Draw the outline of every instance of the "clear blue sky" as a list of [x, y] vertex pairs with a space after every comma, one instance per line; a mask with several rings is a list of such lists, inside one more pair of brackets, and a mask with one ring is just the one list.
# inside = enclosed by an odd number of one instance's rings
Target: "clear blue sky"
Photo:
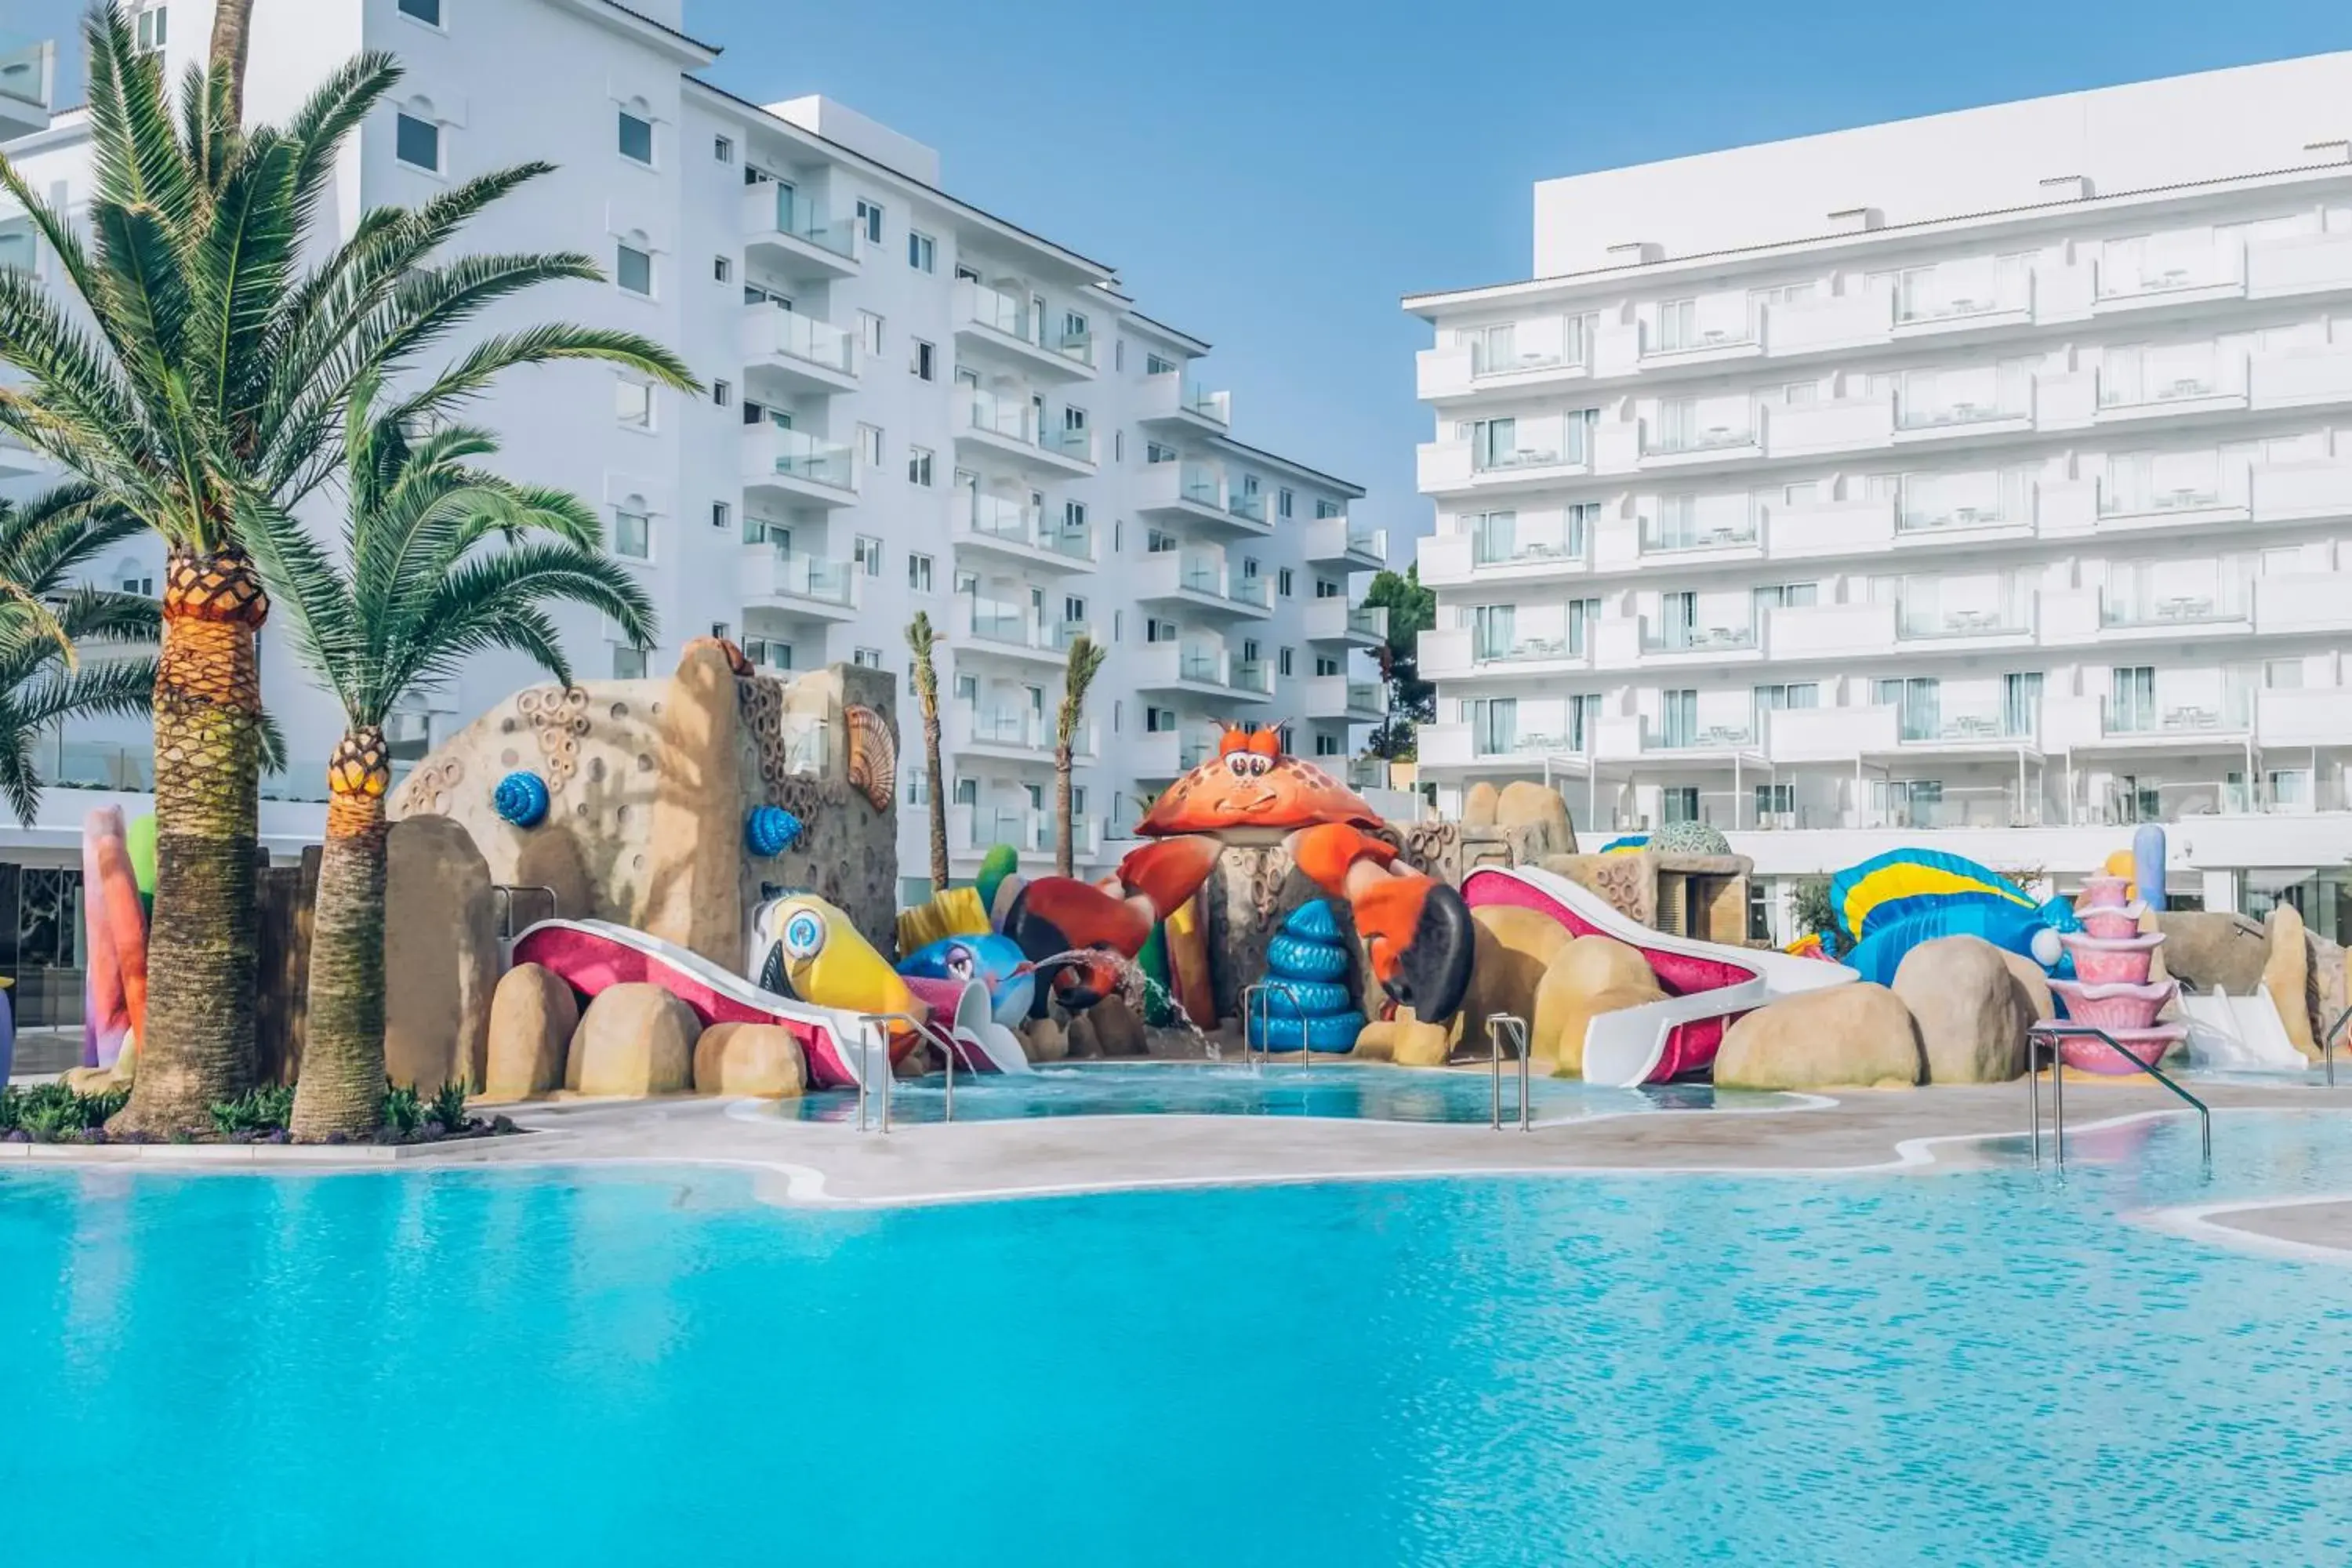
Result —
[[[1396, 308], [1404, 292], [1518, 278], [1529, 270], [1529, 187], [1536, 179], [1970, 105], [2352, 47], [2352, 7], [2307, 0], [2117, 5], [2109, 0], [1982, 0], [1960, 9], [1828, 0], [1806, 4], [1588, 5], [1517, 0], [1461, 8], [1369, 0], [1192, 0], [1187, 5], [1046, 5], [1029, 0], [686, 0], [688, 29], [726, 50], [711, 75], [719, 85], [761, 102], [821, 90], [942, 150], [947, 185], [965, 198], [1119, 268], [1144, 310], [1216, 343], [1204, 380], [1234, 392], [1237, 435], [1368, 485], [1359, 514], [1402, 536], [1427, 527], [1428, 509], [1412, 492], [1412, 447], [1428, 427], [1412, 395], [1412, 356], [1427, 331]], [[80, 9], [72, 0], [4, 0], [10, 31], [66, 33]]]

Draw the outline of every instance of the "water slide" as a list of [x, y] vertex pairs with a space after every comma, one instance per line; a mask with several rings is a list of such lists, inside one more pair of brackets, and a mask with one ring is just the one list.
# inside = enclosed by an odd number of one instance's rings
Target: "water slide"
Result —
[[2264, 993], [2235, 998], [2220, 989], [2210, 995], [2181, 994], [2178, 1002], [2189, 1030], [2187, 1042], [2192, 1066], [2203, 1070], [2240, 1072], [2305, 1072], [2312, 1064], [2292, 1044], [2274, 1005]]
[[1577, 934], [1608, 936], [1639, 951], [1667, 996], [1659, 1002], [1596, 1016], [1588, 1025], [1582, 1061], [1586, 1081], [1621, 1088], [1664, 1081], [1710, 1067], [1728, 1026], [1739, 1016], [1788, 994], [1853, 981], [1856, 973], [1842, 964], [1774, 952], [1724, 945], [1654, 931], [1619, 911], [1601, 896], [1553, 873], [1531, 867], [1484, 868], [1470, 873], [1462, 889], [1469, 907], [1509, 906], [1535, 910]]

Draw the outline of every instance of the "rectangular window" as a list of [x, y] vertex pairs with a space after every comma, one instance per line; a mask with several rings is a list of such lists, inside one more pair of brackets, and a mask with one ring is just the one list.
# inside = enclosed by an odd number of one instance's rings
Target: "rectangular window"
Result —
[[715, 405], [722, 407], [730, 405], [732, 398], [731, 384], [727, 380], [714, 378], [712, 384], [712, 400]]
[[878, 669], [883, 668], [883, 652], [877, 648], [861, 647], [854, 649], [852, 661], [858, 667]]
[[928, 594], [934, 590], [934, 558], [929, 554], [910, 553], [908, 557], [908, 587], [913, 592]]
[[910, 446], [907, 475], [910, 483], [927, 488], [932, 487], [934, 479], [934, 453], [929, 448]]
[[884, 339], [884, 317], [861, 310], [858, 313], [859, 337], [865, 352], [870, 355], [878, 355], [882, 353]]
[[638, 163], [650, 165], [654, 159], [653, 145], [654, 129], [651, 121], [623, 110], [617, 113], [617, 148], [622, 155]]
[[1325, 520], [1344, 515], [1344, 510], [1339, 503], [1328, 500], [1318, 499], [1316, 504], [1315, 517], [1319, 520]]
[[869, 467], [878, 467], [883, 459], [883, 433], [880, 427], [861, 423], [857, 427], [857, 449], [861, 460]]
[[1063, 616], [1066, 626], [1084, 626], [1087, 621], [1088, 602], [1084, 596], [1066, 595]]
[[1145, 711], [1145, 731], [1150, 733], [1172, 732], [1177, 727], [1177, 715], [1173, 710], [1148, 705]]
[[135, 20], [134, 40], [136, 48], [142, 53], [160, 52], [166, 47], [168, 40], [168, 7], [157, 5], [140, 12]]
[[1147, 354], [1146, 375], [1156, 375], [1173, 373], [1180, 368], [1176, 363], [1155, 352]]
[[1315, 658], [1314, 672], [1318, 677], [1333, 677], [1342, 673], [1341, 662], [1336, 658], [1319, 655]]
[[612, 650], [612, 677], [616, 679], [644, 679], [647, 673], [647, 655], [646, 650], [614, 644]]
[[732, 527], [732, 514], [730, 503], [724, 501], [713, 501], [710, 520], [712, 528], [724, 531], [730, 531]]
[[395, 157], [399, 163], [436, 174], [441, 170], [440, 131], [436, 124], [399, 112], [395, 117]]
[[436, 27], [442, 26], [442, 9], [440, 0], [398, 0], [397, 9], [401, 14]]
[[621, 243], [616, 246], [615, 278], [619, 287], [627, 291], [649, 298], [653, 292], [653, 259], [649, 252]]
[[1178, 460], [1181, 455], [1176, 447], [1155, 441], [1147, 442], [1146, 465], [1153, 465]]
[[650, 430], [653, 426], [653, 392], [648, 384], [622, 378], [615, 383], [615, 417], [622, 425], [634, 428]]
[[724, 135], [715, 136], [713, 142], [713, 155], [715, 160], [723, 163], [731, 163], [734, 152], [734, 144], [731, 139]]
[[881, 205], [860, 199], [856, 204], [856, 223], [868, 243], [878, 245], [882, 242], [884, 214]]
[[1294, 648], [1286, 646], [1278, 650], [1277, 664], [1279, 675], [1284, 678], [1292, 677], [1294, 670]]
[[712, 273], [714, 280], [723, 285], [732, 280], [732, 259], [724, 256], [714, 257]]
[[911, 373], [919, 379], [929, 382], [935, 380], [936, 371], [936, 348], [934, 344], [921, 340], [914, 340], [910, 366]]
[[1279, 489], [1277, 497], [1277, 516], [1283, 519], [1290, 519], [1294, 516], [1295, 498], [1293, 490], [1286, 487]]
[[1315, 596], [1318, 600], [1342, 596], [1342, 590], [1340, 584], [1331, 580], [1318, 578], [1315, 584]]
[[914, 268], [928, 274], [935, 271], [936, 246], [933, 237], [910, 229], [908, 235], [908, 264]]
[[1180, 632], [1174, 623], [1158, 618], [1147, 618], [1146, 628], [1146, 638], [1148, 645], [1177, 641]]
[[863, 574], [869, 577], [878, 577], [881, 574], [884, 547], [881, 540], [871, 536], [856, 536], [854, 546], [854, 562]]
[[646, 560], [650, 558], [650, 519], [646, 513], [615, 510], [613, 535], [614, 552], [618, 556], [630, 559]]
[[1286, 598], [1292, 596], [1294, 592], [1294, 572], [1290, 567], [1279, 568], [1277, 574], [1277, 592], [1279, 596]]

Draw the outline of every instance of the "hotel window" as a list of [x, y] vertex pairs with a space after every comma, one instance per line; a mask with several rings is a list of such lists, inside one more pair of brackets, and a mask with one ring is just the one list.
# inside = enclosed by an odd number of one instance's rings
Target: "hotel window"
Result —
[[643, 164], [651, 165], [654, 161], [654, 127], [651, 120], [624, 109], [617, 111], [617, 149], [623, 156]]
[[1063, 615], [1064, 624], [1072, 626], [1084, 626], [1087, 621], [1088, 602], [1084, 596], [1066, 595]]
[[1146, 618], [1146, 640], [1149, 645], [1177, 641], [1180, 634], [1175, 623], [1157, 618]]
[[156, 5], [139, 12], [134, 23], [134, 45], [139, 53], [156, 53], [163, 50], [168, 41], [168, 6]]
[[880, 577], [884, 550], [882, 540], [875, 537], [860, 535], [856, 537], [854, 544], [854, 562], [865, 576]]
[[877, 648], [860, 647], [853, 650], [853, 663], [858, 667], [878, 669], [883, 668], [883, 652]]
[[1294, 587], [1294, 572], [1290, 567], [1279, 568], [1277, 574], [1277, 592], [1279, 596], [1286, 598], [1293, 596]]
[[1176, 447], [1155, 441], [1147, 442], [1146, 459], [1147, 466], [1176, 461], [1181, 457]]
[[1339, 503], [1326, 499], [1318, 499], [1316, 504], [1315, 517], [1319, 520], [1326, 520], [1344, 516], [1344, 510]]
[[615, 279], [620, 289], [643, 297], [653, 295], [653, 258], [649, 250], [622, 241], [616, 243]]
[[1315, 587], [1315, 597], [1319, 600], [1343, 596], [1343, 591], [1339, 584], [1331, 580], [1317, 578]]
[[397, 8], [399, 13], [435, 27], [442, 26], [442, 0], [398, 0]]
[[644, 679], [647, 673], [647, 655], [646, 650], [621, 644], [612, 646], [612, 678], [617, 679]]
[[1652, 347], [1659, 351], [1675, 351], [1692, 346], [1698, 341], [1696, 321], [1696, 299], [1662, 301], [1656, 308], [1656, 336]]
[[1338, 658], [1328, 656], [1318, 655], [1314, 664], [1314, 672], [1317, 677], [1333, 677], [1342, 674], [1341, 663]]
[[730, 258], [723, 256], [714, 257], [712, 273], [714, 281], [723, 284], [730, 282], [732, 278], [732, 263]]
[[725, 501], [713, 501], [711, 509], [710, 523], [713, 528], [723, 531], [731, 531], [732, 523], [731, 505]]
[[1180, 367], [1176, 363], [1156, 353], [1147, 354], [1146, 375], [1155, 375], [1175, 373]]
[[615, 555], [627, 559], [646, 560], [650, 558], [650, 517], [643, 509], [643, 501], [632, 496], [630, 502], [616, 508], [614, 515], [613, 549]]
[[721, 135], [714, 137], [713, 145], [713, 155], [715, 160], [723, 163], [732, 162], [734, 151], [734, 144], [731, 139], [726, 136]]
[[1181, 542], [1176, 536], [1158, 529], [1150, 529], [1147, 533], [1147, 553], [1159, 553], [1179, 550]]
[[1277, 666], [1279, 676], [1287, 679], [1294, 674], [1294, 649], [1286, 646], [1278, 650]]
[[712, 402], [719, 406], [727, 406], [730, 404], [732, 396], [731, 384], [724, 379], [714, 379], [712, 385]]
[[913, 340], [910, 370], [917, 378], [929, 382], [935, 380], [936, 367], [936, 348], [934, 344], [921, 340]]
[[878, 467], [883, 459], [883, 433], [880, 427], [860, 423], [857, 427], [857, 449], [861, 461], [868, 467]]
[[650, 431], [654, 426], [654, 405], [653, 392], [649, 384], [624, 378], [615, 381], [615, 418], [624, 426]]
[[856, 203], [856, 215], [857, 226], [864, 232], [866, 242], [877, 245], [881, 243], [883, 235], [884, 210], [881, 205], [860, 199]]
[[1662, 823], [1667, 825], [1700, 821], [1699, 793], [1696, 786], [1670, 786], [1661, 790]]
[[908, 584], [910, 591], [925, 594], [934, 592], [934, 558], [929, 554], [910, 553], [908, 562]]
[[878, 355], [883, 352], [884, 335], [884, 317], [861, 310], [858, 313], [858, 322], [860, 341], [866, 353], [871, 355]]
[[1277, 497], [1277, 517], [1286, 520], [1294, 516], [1295, 498], [1293, 490], [1286, 487], [1279, 489]]
[[404, 111], [395, 113], [395, 157], [398, 162], [413, 168], [434, 173], [442, 172], [440, 127], [436, 123]]
[[1172, 732], [1177, 727], [1177, 717], [1173, 710], [1153, 706], [1147, 706], [1145, 711], [1145, 731], [1150, 733]]
[[910, 446], [908, 470], [909, 483], [927, 488], [932, 487], [934, 475], [934, 454], [929, 448]]
[[935, 271], [936, 244], [933, 237], [910, 229], [908, 233], [908, 264], [914, 268], [928, 274]]

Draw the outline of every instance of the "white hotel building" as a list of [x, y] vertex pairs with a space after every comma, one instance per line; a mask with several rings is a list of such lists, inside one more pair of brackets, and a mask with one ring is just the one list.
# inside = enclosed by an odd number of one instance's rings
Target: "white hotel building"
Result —
[[1976, 110], [1538, 184], [1532, 280], [1412, 297], [1406, 308], [1435, 327], [1417, 377], [1435, 426], [1417, 473], [1439, 516], [1418, 563], [1440, 605], [1419, 660], [1440, 697], [1419, 753], [1445, 805], [1476, 779], [1552, 778], [1588, 832], [1700, 819], [1722, 827], [1761, 872], [1755, 931], [1786, 936], [1788, 882], [1902, 844], [1946, 847], [2000, 866], [2082, 874], [2151, 820], [2169, 826], [2172, 896], [2254, 912], [2291, 898], [2324, 933], [2352, 938], [2345, 866], [2352, 843], [2352, 55], [2335, 55]]
[[[465, 251], [576, 249], [599, 260], [611, 280], [537, 290], [489, 325], [558, 317], [635, 329], [677, 348], [708, 387], [699, 399], [654, 389], [603, 368], [562, 367], [514, 376], [479, 409], [513, 475], [568, 487], [604, 508], [614, 551], [635, 562], [661, 612], [661, 647], [643, 657], [588, 616], [567, 624], [568, 651], [588, 676], [661, 673], [688, 637], [723, 633], [772, 668], [854, 660], [903, 671], [908, 619], [926, 610], [941, 635], [951, 847], [960, 873], [991, 843], [1013, 842], [1034, 866], [1050, 861], [1053, 722], [1071, 637], [1083, 629], [1108, 646], [1076, 768], [1081, 868], [1114, 862], [1139, 804], [1211, 750], [1220, 720], [1289, 724], [1297, 752], [1345, 759], [1383, 707], [1370, 658], [1384, 617], [1353, 606], [1386, 542], [1346, 515], [1359, 487], [1238, 439], [1227, 395], [1202, 380], [1206, 342], [1141, 314], [1111, 267], [949, 195], [936, 152], [819, 97], [760, 107], [698, 79], [719, 50], [690, 37], [676, 0], [260, 0], [254, 23], [248, 112], [281, 119], [328, 70], [365, 47], [396, 54], [406, 75], [345, 156], [330, 212], [341, 233], [370, 205], [423, 203], [458, 179], [534, 158], [557, 169], [494, 209], [462, 237]], [[90, 153], [83, 112], [46, 113], [46, 53], [0, 84], [6, 153], [79, 214]], [[264, 687], [298, 763], [283, 791], [315, 797], [338, 718], [266, 630]], [[487, 660], [403, 717], [399, 750], [409, 759], [531, 675], [517, 659]], [[70, 783], [138, 790], [150, 776], [143, 731], [66, 734], [51, 771]], [[36, 829], [0, 828], [0, 858], [62, 865], [93, 795], [56, 788]], [[173, 82], [207, 43], [209, 0], [147, 5], [138, 24]], [[317, 805], [267, 802], [264, 837], [281, 852], [317, 834]], [[0, 205], [0, 266], [48, 268], [22, 216]], [[903, 813], [902, 872], [919, 879], [928, 865], [923, 810]], [[152, 583], [161, 552], [142, 546], [106, 569], [110, 581]], [[919, 803], [920, 749], [906, 700], [903, 796]], [[25, 451], [0, 447], [0, 481], [26, 489], [37, 477]]]

